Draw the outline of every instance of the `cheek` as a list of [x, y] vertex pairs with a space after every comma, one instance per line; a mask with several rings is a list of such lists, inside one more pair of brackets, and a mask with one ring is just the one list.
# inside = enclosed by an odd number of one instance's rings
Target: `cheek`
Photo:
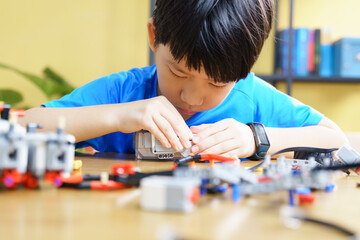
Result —
[[212, 93], [206, 98], [206, 102], [204, 102], [204, 107], [208, 108], [206, 109], [211, 109], [216, 107], [217, 106], [227, 97], [231, 90], [232, 89], [225, 89], [227, 90], [215, 91], [211, 91]]
[[162, 73], [158, 73], [158, 86], [160, 91], [161, 95], [162, 95], [169, 99], [169, 100], [175, 96], [178, 88], [176, 85], [176, 83], [171, 77], [166, 74]]

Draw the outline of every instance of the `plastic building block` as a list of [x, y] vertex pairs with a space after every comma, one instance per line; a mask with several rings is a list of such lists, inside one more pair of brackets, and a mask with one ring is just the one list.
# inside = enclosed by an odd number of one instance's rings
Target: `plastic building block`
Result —
[[197, 201], [199, 200], [200, 193], [199, 190], [200, 182], [198, 179], [190, 178], [184, 178], [186, 179], [163, 176], [154, 176], [142, 179], [140, 184], [141, 192], [141, 205], [142, 209], [156, 211], [174, 211], [189, 212], [193, 210]]

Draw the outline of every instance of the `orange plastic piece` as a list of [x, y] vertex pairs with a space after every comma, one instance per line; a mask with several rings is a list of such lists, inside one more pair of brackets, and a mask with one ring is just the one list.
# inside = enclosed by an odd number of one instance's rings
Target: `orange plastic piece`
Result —
[[72, 176], [64, 178], [65, 177], [61, 177], [61, 181], [64, 183], [68, 183], [73, 184], [81, 183], [83, 180], [83, 176], [79, 175], [75, 176]]
[[128, 187], [124, 184], [116, 182], [112, 180], [110, 180], [105, 184], [100, 181], [91, 181], [90, 185], [91, 189], [101, 190], [105, 190], [120, 189]]
[[174, 163], [171, 169], [174, 170], [178, 167], [178, 164], [175, 163], [175, 165]]
[[315, 200], [315, 195], [312, 193], [308, 194], [300, 194], [298, 195], [299, 201], [300, 204], [304, 204], [313, 203]]
[[114, 175], [131, 174], [135, 174], [134, 165], [133, 163], [125, 163], [123, 164], [117, 164], [112, 166], [112, 170]]
[[196, 203], [199, 201], [200, 197], [200, 190], [198, 188], [194, 188], [190, 196], [190, 198], [191, 202]]

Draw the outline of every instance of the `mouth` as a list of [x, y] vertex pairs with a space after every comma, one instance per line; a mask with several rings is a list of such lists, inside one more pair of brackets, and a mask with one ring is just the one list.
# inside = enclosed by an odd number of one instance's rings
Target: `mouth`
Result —
[[197, 112], [185, 110], [186, 109], [177, 108], [177, 109], [181, 114], [188, 115], [193, 115], [197, 113]]

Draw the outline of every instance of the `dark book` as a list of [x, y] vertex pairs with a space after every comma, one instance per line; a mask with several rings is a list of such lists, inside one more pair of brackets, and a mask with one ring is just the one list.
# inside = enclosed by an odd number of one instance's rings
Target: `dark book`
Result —
[[314, 65], [314, 69], [313, 74], [317, 76], [321, 75], [320, 74], [320, 67], [321, 55], [320, 51], [321, 31], [320, 29], [316, 29], [315, 32], [315, 48]]

